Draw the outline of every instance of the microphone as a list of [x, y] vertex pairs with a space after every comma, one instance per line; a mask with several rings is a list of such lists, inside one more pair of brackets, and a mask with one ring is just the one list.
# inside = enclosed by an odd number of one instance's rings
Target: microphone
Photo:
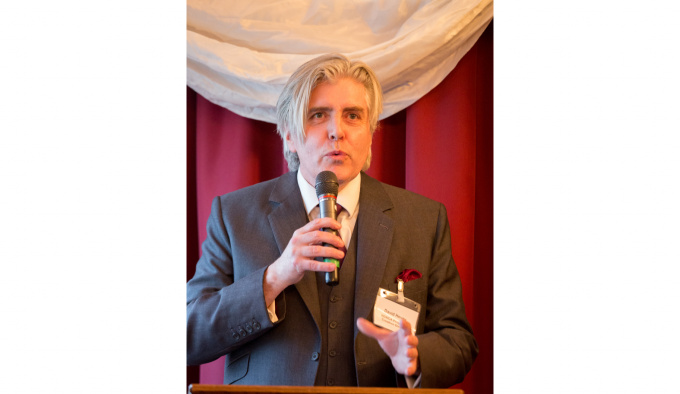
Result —
[[[322, 171], [317, 175], [315, 189], [319, 201], [320, 213], [319, 217], [323, 218], [328, 217], [336, 219], [336, 201], [339, 187], [337, 177], [332, 171]], [[320, 261], [336, 264], [333, 272], [326, 272], [325, 281], [327, 285], [334, 286], [339, 284], [339, 276], [338, 271], [340, 264], [339, 260], [326, 257]], [[324, 228], [320, 230], [339, 235], [336, 230], [328, 228]], [[322, 245], [335, 248], [335, 246], [325, 243]]]

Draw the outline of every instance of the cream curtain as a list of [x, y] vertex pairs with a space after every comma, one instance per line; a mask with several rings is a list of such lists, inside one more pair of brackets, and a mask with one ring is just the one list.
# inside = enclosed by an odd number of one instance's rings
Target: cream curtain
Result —
[[381, 118], [387, 117], [405, 108], [423, 96], [444, 79], [476, 41], [493, 17], [493, 0], [419, 1], [415, 0], [373, 1], [365, 0], [305, 1], [247, 0], [227, 1], [187, 0], [187, 84], [203, 97], [241, 116], [276, 124], [275, 107], [278, 96], [289, 76], [302, 63], [323, 53], [336, 52], [364, 61], [373, 68], [382, 84], [384, 95], [384, 110]]

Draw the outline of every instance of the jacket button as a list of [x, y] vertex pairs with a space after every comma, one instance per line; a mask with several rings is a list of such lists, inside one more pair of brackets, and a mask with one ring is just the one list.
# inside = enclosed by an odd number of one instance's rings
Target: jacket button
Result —
[[313, 352], [312, 355], [312, 359], [313, 361], [317, 361], [319, 358], [319, 353], [317, 352]]
[[232, 338], [233, 336], [234, 340], [238, 340], [240, 337], [238, 333], [233, 330], [232, 331]]
[[238, 333], [239, 333], [241, 337], [245, 337], [247, 334], [245, 330], [241, 327], [239, 327]]
[[261, 326], [257, 321], [253, 319], [252, 327], [253, 325], [253, 327], [256, 331], [260, 329], [261, 327]]
[[246, 329], [248, 333], [252, 333], [253, 332], [253, 328], [250, 323], [247, 323], [246, 325]]

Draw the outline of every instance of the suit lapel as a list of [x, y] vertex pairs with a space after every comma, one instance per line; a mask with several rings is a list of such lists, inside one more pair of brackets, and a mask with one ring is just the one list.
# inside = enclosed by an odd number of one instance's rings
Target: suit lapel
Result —
[[368, 316], [373, 306], [377, 292], [383, 277], [389, 254], [393, 233], [393, 220], [388, 214], [393, 206], [391, 200], [380, 183], [361, 172], [362, 182], [360, 196], [359, 216], [357, 223], [360, 240], [357, 245], [357, 252], [355, 302], [355, 321], [359, 316], [373, 320]]
[[[280, 177], [270, 196], [270, 201], [273, 205], [272, 212], [267, 216], [271, 227], [280, 253], [283, 252], [292, 236], [295, 231], [306, 224], [308, 220], [306, 215], [303, 201], [297, 183], [296, 172], [290, 172]], [[318, 291], [314, 272], [307, 271], [302, 280], [294, 285], [318, 326], [321, 317]]]

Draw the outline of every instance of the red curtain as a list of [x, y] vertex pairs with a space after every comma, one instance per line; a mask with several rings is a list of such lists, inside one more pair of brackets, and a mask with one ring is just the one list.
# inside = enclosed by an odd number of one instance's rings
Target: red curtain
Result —
[[[441, 84], [411, 106], [382, 121], [374, 136], [372, 165], [367, 173], [381, 181], [413, 191], [446, 204], [451, 228], [453, 255], [461, 276], [467, 315], [480, 348], [480, 353], [465, 381], [453, 387], [464, 389], [467, 394], [493, 393], [493, 21], [477, 42]], [[276, 132], [276, 125], [241, 117], [206, 100], [188, 87], [187, 142], [188, 173], [187, 202], [187, 280], [193, 276], [200, 251], [200, 244], [206, 237], [205, 228], [213, 197], [286, 173], [287, 168], [282, 152], [282, 143]], [[188, 367], [187, 383], [222, 384], [224, 362], [223, 358], [198, 367]]]

